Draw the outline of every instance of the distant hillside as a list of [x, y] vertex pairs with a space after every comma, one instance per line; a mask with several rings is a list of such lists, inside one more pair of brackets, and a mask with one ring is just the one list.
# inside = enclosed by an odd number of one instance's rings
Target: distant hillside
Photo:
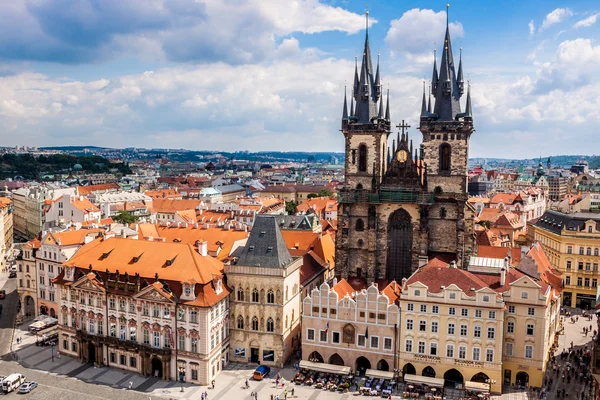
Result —
[[104, 150], [112, 150], [112, 148], [101, 147], [95, 146], [52, 146], [50, 147], [41, 147], [38, 149], [43, 150], [68, 151], [82, 151], [86, 149], [97, 151]]
[[79, 171], [90, 173], [98, 173], [107, 172], [112, 169], [116, 169], [123, 174], [131, 173], [130, 167], [122, 163], [112, 163], [100, 156], [77, 156], [62, 154], [57, 154], [46, 156], [42, 155], [38, 157], [34, 157], [29, 154], [9, 154], [3, 154], [0, 160], [0, 179], [20, 177], [27, 179], [40, 179], [43, 175], [63, 173], [69, 173], [77, 163], [83, 168]]

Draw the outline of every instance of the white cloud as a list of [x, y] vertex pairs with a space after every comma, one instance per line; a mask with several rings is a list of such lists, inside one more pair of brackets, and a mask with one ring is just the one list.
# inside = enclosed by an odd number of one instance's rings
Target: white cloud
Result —
[[558, 8], [547, 14], [539, 30], [542, 31], [549, 28], [551, 26], [561, 22], [566, 19], [572, 16], [573, 12], [568, 8]]
[[535, 24], [533, 20], [530, 20], [529, 24], [528, 25], [529, 31], [529, 35], [530, 37], [534, 35], [535, 31]]
[[[428, 9], [412, 9], [407, 11], [398, 19], [392, 20], [389, 29], [385, 38], [385, 42], [392, 52], [392, 54], [403, 54], [414, 60], [424, 60], [423, 55], [429, 55], [428, 60], [432, 60], [432, 50], [436, 41], [438, 48], [443, 43], [446, 26], [446, 12], [442, 11], [436, 13], [432, 10]], [[452, 38], [465, 36], [462, 24], [458, 22], [451, 22], [449, 27]]]
[[588, 27], [595, 24], [598, 18], [599, 16], [600, 18], [600, 13], [597, 13], [590, 16], [575, 23], [574, 26], [575, 28]]

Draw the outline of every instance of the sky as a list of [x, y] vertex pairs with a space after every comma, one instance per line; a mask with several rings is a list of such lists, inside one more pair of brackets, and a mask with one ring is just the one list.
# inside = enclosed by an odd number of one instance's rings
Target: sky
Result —
[[[13, 0], [0, 2], [0, 146], [92, 145], [113, 147], [179, 148], [233, 151], [239, 150], [344, 151], [344, 140], [340, 128], [345, 85], [351, 90], [355, 55], [363, 53], [366, 1], [316, 0]], [[470, 147], [470, 157], [530, 158], [558, 154], [599, 154], [600, 80], [594, 78], [600, 73], [600, 2], [589, 0], [567, 1], [490, 1], [455, 0], [448, 9], [455, 60], [462, 45], [463, 69], [471, 84], [475, 128]], [[369, 4], [369, 36], [373, 57], [379, 53], [382, 85], [390, 90], [391, 119], [394, 126], [404, 119], [411, 125], [410, 136], [419, 144], [418, 121], [423, 82], [431, 79], [434, 47], [440, 53], [446, 21], [445, 2], [398, 0], [370, 0]]]

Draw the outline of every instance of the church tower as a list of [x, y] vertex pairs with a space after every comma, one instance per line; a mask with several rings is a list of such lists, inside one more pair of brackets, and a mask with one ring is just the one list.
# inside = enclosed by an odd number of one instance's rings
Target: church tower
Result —
[[[465, 218], [469, 212], [467, 203], [468, 155], [469, 142], [471, 135], [474, 131], [470, 91], [470, 86], [467, 86], [465, 108], [462, 112], [460, 101], [465, 92], [462, 59], [462, 47], [460, 51], [458, 70], [455, 65], [449, 29], [447, 9], [447, 22], [440, 66], [438, 73], [435, 51], [431, 88], [435, 104], [431, 112], [431, 106], [425, 108], [425, 99], [422, 107], [419, 128], [423, 136], [422, 144], [428, 177], [427, 190], [434, 193], [437, 203], [429, 209], [429, 253], [455, 253], [457, 264], [462, 265], [473, 246], [471, 238], [465, 231]], [[449, 239], [448, 232], [458, 232]]]

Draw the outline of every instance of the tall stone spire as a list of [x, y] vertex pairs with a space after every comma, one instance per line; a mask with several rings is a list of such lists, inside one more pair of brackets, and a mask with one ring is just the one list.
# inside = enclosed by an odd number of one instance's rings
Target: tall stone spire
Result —
[[389, 87], [387, 90], [387, 98], [386, 107], [385, 116], [385, 120], [389, 122], [390, 120], [390, 113], [389, 96]]
[[358, 71], [357, 60], [357, 56], [355, 56], [355, 72], [354, 76], [353, 93], [353, 97], [356, 101], [358, 99], [359, 91], [359, 80]]
[[427, 112], [430, 113], [432, 112], [431, 102], [431, 87], [429, 88], [428, 99]]
[[348, 115], [347, 100], [347, 95], [346, 93], [347, 91], [345, 86], [344, 96], [343, 113], [342, 119], [344, 120], [348, 119]]
[[460, 47], [459, 67], [458, 69], [457, 78], [457, 82], [461, 97], [464, 93], [464, 81], [463, 77], [462, 60], [462, 47]]
[[368, 11], [366, 14], [367, 28], [361, 67], [359, 78], [359, 85], [358, 96], [356, 99], [356, 104], [355, 115], [357, 118], [357, 122], [367, 124], [372, 123], [371, 119], [378, 116], [377, 103], [379, 96], [375, 83], [375, 78], [373, 72], [372, 60], [368, 35]]
[[440, 67], [440, 73], [437, 86], [432, 83], [435, 100], [435, 105], [433, 113], [437, 115], [437, 121], [454, 121], [459, 113], [461, 115], [460, 100], [462, 94], [457, 79], [453, 57], [449, 28], [448, 5], [447, 6], [447, 20], [443, 51]]
[[437, 64], [436, 49], [434, 49], [434, 59], [433, 68], [432, 79], [431, 84], [434, 91], [436, 90], [438, 83], [439, 76], [438, 73], [437, 68]]
[[383, 104], [384, 102], [382, 97], [379, 102], [379, 107], [378, 118], [383, 119], [384, 117], [383, 108]]
[[421, 116], [422, 116], [426, 115], [427, 111], [426, 91], [425, 82], [425, 80], [423, 83], [423, 95], [422, 99]]
[[469, 82], [467, 92], [467, 96], [465, 110], [465, 117], [473, 118], [471, 117], [473, 116], [472, 109], [471, 99], [470, 90], [470, 84]]

